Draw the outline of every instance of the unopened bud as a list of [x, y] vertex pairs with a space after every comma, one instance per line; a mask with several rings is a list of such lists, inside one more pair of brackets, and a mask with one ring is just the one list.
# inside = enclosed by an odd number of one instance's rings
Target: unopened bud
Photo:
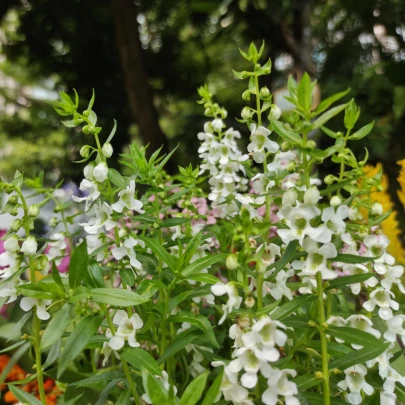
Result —
[[90, 150], [90, 146], [88, 145], [84, 145], [80, 150], [80, 154], [83, 158], [87, 158], [89, 156]]
[[18, 200], [18, 197], [15, 195], [13, 195], [9, 197], [8, 202], [9, 204], [13, 205], [17, 204]]
[[40, 210], [38, 206], [39, 205], [32, 204], [28, 209], [28, 215], [33, 218], [36, 218], [39, 214]]
[[31, 256], [35, 254], [38, 246], [35, 237], [31, 236], [29, 236], [23, 243], [21, 248], [21, 252], [28, 256]]
[[15, 232], [16, 232], [20, 229], [22, 225], [22, 221], [19, 219], [14, 219], [11, 224], [10, 227], [11, 230]]
[[376, 188], [378, 192], [380, 192], [384, 191], [384, 187], [382, 185], [378, 185]]
[[282, 198], [282, 205], [293, 205], [296, 203], [298, 196], [297, 192], [292, 188], [289, 188], [284, 194]]
[[281, 109], [277, 106], [274, 104], [273, 104], [270, 111], [269, 118], [271, 119], [278, 120], [280, 118], [281, 114]]
[[242, 95], [242, 99], [245, 101], [250, 101], [251, 95], [250, 91], [247, 90], [243, 92]]
[[342, 199], [337, 195], [336, 195], [332, 197], [330, 201], [330, 205], [333, 207], [336, 207], [342, 204]]
[[94, 168], [93, 175], [96, 180], [100, 183], [104, 182], [107, 178], [108, 174], [108, 167], [106, 163], [105, 162], [101, 162]]
[[221, 118], [223, 119], [227, 118], [228, 114], [227, 110], [223, 109], [221, 109], [220, 114], [221, 114]]
[[251, 112], [249, 108], [248, 107], [244, 107], [241, 113], [242, 118], [246, 120], [251, 118]]
[[83, 125], [82, 131], [84, 134], [88, 134], [90, 133], [89, 128], [90, 130], [90, 126], [89, 125], [85, 125], [84, 127]]
[[295, 171], [296, 167], [296, 162], [292, 161], [288, 163], [287, 165], [287, 169], [290, 173], [291, 172]]
[[46, 255], [41, 255], [36, 258], [35, 263], [36, 270], [40, 272], [44, 275], [46, 275], [48, 272], [50, 267], [49, 262], [49, 261]]
[[260, 89], [260, 95], [261, 99], [268, 99], [271, 95], [270, 91], [269, 90], [266, 86], [265, 86]]
[[291, 142], [288, 141], [284, 141], [281, 145], [281, 149], [284, 151], [286, 151], [291, 150], [292, 146]]
[[253, 296], [248, 296], [244, 302], [247, 308], [252, 308], [255, 304], [255, 300]]
[[313, 149], [317, 146], [316, 145], [315, 141], [311, 140], [310, 140], [306, 143], [306, 147], [309, 149]]
[[20, 251], [19, 241], [17, 236], [15, 235], [5, 240], [4, 244], [4, 248], [7, 252], [12, 253], [16, 253]]
[[54, 217], [49, 221], [49, 225], [52, 227], [56, 227], [57, 223], [58, 223], [58, 219], [55, 217]]
[[316, 186], [312, 186], [307, 190], [305, 191], [304, 196], [304, 203], [307, 204], [316, 204], [318, 201], [320, 197], [320, 193], [317, 187]]
[[383, 207], [379, 202], [378, 204], [377, 202], [373, 204], [371, 208], [371, 213], [374, 215], [382, 215], [383, 211]]
[[334, 183], [334, 182], [338, 180], [336, 177], [336, 176], [331, 175], [327, 175], [324, 179], [325, 184], [330, 185]]
[[105, 143], [102, 148], [102, 152], [103, 154], [106, 158], [110, 158], [111, 157], [113, 153], [113, 149], [110, 143]]
[[235, 270], [239, 267], [238, 258], [236, 254], [229, 254], [226, 259], [226, 267], [230, 270]]

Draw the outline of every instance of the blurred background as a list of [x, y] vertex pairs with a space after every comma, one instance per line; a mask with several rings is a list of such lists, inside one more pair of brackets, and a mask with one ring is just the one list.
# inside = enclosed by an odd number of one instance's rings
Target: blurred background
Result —
[[[282, 99], [288, 76], [300, 77], [305, 70], [319, 82], [319, 93], [321, 98], [350, 87], [351, 91], [346, 99], [354, 97], [362, 110], [359, 127], [375, 120], [374, 131], [363, 141], [351, 145], [363, 157], [365, 147], [369, 148], [371, 165], [383, 164], [386, 175], [386, 191], [378, 197], [388, 209], [393, 209], [395, 214], [388, 228], [397, 235], [399, 252], [403, 252], [405, 174], [397, 162], [405, 157], [405, 0], [222, 0], [70, 0], [66, 1], [42, 0], [0, 0], [0, 177], [10, 178], [16, 169], [33, 176], [44, 169], [48, 181], [52, 183], [61, 178], [76, 182], [80, 180], [82, 166], [70, 163], [79, 158], [79, 148], [88, 140], [84, 134], [62, 126], [51, 104], [60, 90], [71, 92], [74, 87], [80, 94], [84, 109], [94, 87], [96, 94], [95, 109], [107, 136], [115, 118], [118, 122], [118, 130], [113, 143], [117, 158], [130, 142], [149, 143], [151, 152], [162, 145], [168, 150], [181, 143], [173, 158], [172, 167], [198, 161], [196, 136], [205, 121], [201, 107], [196, 104], [198, 86], [207, 83], [219, 102], [228, 109], [231, 125], [239, 125], [233, 118], [239, 116], [244, 102], [239, 97], [247, 84], [234, 79], [231, 69], [242, 70], [247, 67], [237, 48], [246, 49], [252, 40], [258, 45], [266, 41], [265, 57], [273, 60], [273, 72], [264, 83]], [[318, 134], [317, 143], [325, 147], [331, 139]], [[329, 125], [334, 129], [341, 129], [342, 116]], [[240, 127], [244, 137], [249, 138], [245, 127]]]

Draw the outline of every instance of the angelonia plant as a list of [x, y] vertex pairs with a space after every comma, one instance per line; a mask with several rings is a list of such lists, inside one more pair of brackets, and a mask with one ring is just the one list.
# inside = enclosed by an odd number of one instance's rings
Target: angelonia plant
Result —
[[[1, 189], [9, 196], [2, 212], [17, 216], [4, 238], [5, 252], [0, 255], [0, 296], [10, 305], [20, 306], [23, 314], [17, 325], [22, 340], [4, 349], [32, 357], [33, 371], [25, 380], [8, 385], [20, 403], [47, 405], [45, 379], [56, 380], [61, 404], [111, 404], [224, 405], [373, 404], [394, 405], [405, 402], [405, 379], [398, 370], [404, 356], [405, 320], [401, 304], [403, 269], [387, 251], [389, 241], [379, 226], [391, 214], [373, 201], [373, 194], [381, 190], [382, 171], [372, 178], [367, 177], [367, 151], [361, 161], [350, 150], [350, 143], [368, 136], [374, 123], [359, 128], [360, 110], [353, 100], [334, 106], [349, 90], [333, 95], [314, 107], [311, 95], [315, 84], [306, 73], [298, 83], [290, 77], [288, 84], [291, 111], [282, 113], [268, 88], [260, 85], [261, 76], [270, 74], [272, 62], [259, 63], [263, 50], [251, 45], [247, 53], [240, 51], [250, 71], [234, 72], [235, 78], [247, 81], [238, 131], [228, 126], [227, 111], [216, 103], [206, 85], [197, 90], [208, 121], [198, 135], [200, 167], [179, 167], [179, 173], [170, 176], [164, 168], [174, 151], [163, 157], [159, 150], [147, 155], [146, 148], [133, 144], [121, 158], [125, 176], [109, 165], [116, 125], [109, 136], [104, 136], [93, 108], [94, 94], [86, 110], [79, 112], [79, 98], [62, 93], [55, 112], [68, 118], [63, 125], [80, 128], [89, 140], [81, 149], [84, 178], [72, 202], [59, 202], [57, 190], [44, 187], [42, 178], [30, 179], [18, 172], [11, 183], [1, 182]], [[31, 231], [43, 205], [52, 199], [55, 214], [46, 237], [35, 237]], [[318, 148], [313, 135], [321, 132], [334, 139], [334, 145], [324, 150]], [[319, 179], [317, 167], [329, 159], [333, 172]], [[36, 397], [23, 390], [24, 384], [37, 379], [39, 391]], [[333, 117], [336, 123], [339, 116], [343, 117], [338, 133], [325, 126]], [[61, 273], [57, 268], [67, 255], [71, 255], [68, 273]], [[246, 151], [242, 150], [243, 138], [250, 139]], [[68, 232], [76, 222], [78, 231]], [[39, 203], [29, 203], [34, 196]]]

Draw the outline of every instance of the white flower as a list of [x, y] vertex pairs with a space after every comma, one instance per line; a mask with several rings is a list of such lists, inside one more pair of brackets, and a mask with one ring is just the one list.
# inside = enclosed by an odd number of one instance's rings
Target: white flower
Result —
[[94, 180], [93, 171], [95, 166], [93, 161], [86, 166], [85, 167], [83, 171], [85, 179], [92, 181]]
[[[257, 262], [256, 266], [258, 271], [262, 273], [266, 271], [267, 267], [275, 262], [277, 256], [280, 257], [281, 255], [280, 250], [280, 246], [273, 243], [263, 243], [257, 248], [256, 252], [260, 257]], [[260, 256], [260, 252], [264, 252], [261, 254]]]
[[253, 152], [253, 156], [254, 160], [258, 163], [263, 163], [266, 154], [266, 150], [273, 153], [277, 152], [280, 146], [275, 142], [268, 139], [268, 135], [272, 132], [266, 128], [262, 126], [256, 127], [256, 123], [250, 126], [251, 134], [250, 138], [251, 142], [247, 148], [249, 152]]
[[331, 243], [326, 243], [319, 248], [317, 243], [313, 240], [307, 237], [302, 244], [303, 248], [308, 254], [307, 258], [303, 261], [297, 260], [292, 263], [292, 268], [301, 270], [300, 275], [309, 276], [315, 276], [317, 272], [321, 272], [322, 278], [326, 280], [337, 278], [337, 273], [329, 269], [327, 264], [327, 260], [336, 257], [337, 253], [336, 247]]
[[139, 245], [144, 248], [145, 246], [144, 242], [140, 240], [137, 240], [131, 236], [126, 238], [122, 246], [113, 248], [112, 253], [116, 260], [121, 260], [124, 256], [128, 256], [131, 266], [137, 269], [142, 270], [142, 264], [136, 258], [136, 253], [134, 249], [135, 245]]
[[[381, 335], [381, 333], [377, 330], [372, 327], [373, 325], [372, 321], [367, 317], [363, 315], [357, 314], [349, 316], [345, 321], [349, 323], [350, 327], [369, 333], [378, 339]], [[356, 349], [360, 349], [364, 346], [353, 344], [352, 343], [352, 347]]]
[[[88, 253], [90, 254], [103, 245], [103, 242], [101, 238], [104, 236], [101, 234], [96, 234], [92, 235], [87, 235], [86, 238]], [[105, 252], [106, 251], [102, 250], [97, 253], [96, 258], [97, 261], [100, 262], [104, 259], [105, 256]]]
[[108, 167], [106, 163], [104, 162], [100, 162], [94, 169], [93, 174], [94, 178], [100, 183], [102, 183], [107, 179], [108, 173]]
[[281, 396], [285, 397], [285, 405], [299, 405], [300, 401], [294, 396], [298, 393], [298, 390], [296, 384], [288, 380], [289, 375], [295, 378], [296, 374], [296, 370], [286, 369], [281, 370], [277, 369], [272, 369], [267, 382], [268, 388], [263, 392], [262, 399], [263, 403], [267, 405], [275, 405], [279, 402], [278, 397]]
[[333, 234], [339, 235], [345, 232], [346, 225], [344, 221], [348, 215], [348, 207], [345, 205], [340, 205], [337, 209], [335, 214], [335, 209], [332, 207], [328, 207], [323, 210], [322, 215], [322, 220], [324, 223], [323, 228], [323, 232], [315, 239], [318, 241], [324, 243], [330, 242]]
[[365, 381], [365, 376], [367, 373], [367, 368], [363, 365], [359, 364], [351, 367], [345, 370], [346, 378], [338, 383], [338, 387], [345, 391], [348, 390], [350, 391], [348, 398], [349, 403], [354, 404], [361, 404], [362, 400], [361, 391], [370, 396], [374, 391], [373, 387]]
[[20, 265], [22, 258], [17, 254], [10, 253], [6, 251], [1, 254], [0, 255], [0, 276], [5, 279], [9, 277], [13, 274], [20, 268]]
[[23, 243], [21, 247], [21, 252], [27, 256], [31, 256], [35, 254], [37, 251], [38, 245], [36, 240], [34, 236], [29, 236]]
[[[380, 274], [384, 274], [384, 278], [381, 282], [382, 287], [387, 290], [391, 290], [393, 284], [397, 284], [399, 289], [401, 293], [405, 294], [405, 289], [401, 281], [402, 276], [404, 272], [404, 268], [399, 265], [393, 266], [387, 265], [387, 266], [381, 263], [375, 263], [375, 268], [376, 272]], [[383, 267], [385, 271], [382, 272]]]
[[224, 126], [222, 119], [217, 119], [219, 118], [215, 119], [214, 119], [211, 124], [214, 131], [219, 132], [221, 131]]
[[296, 207], [289, 205], [285, 205], [279, 210], [277, 214], [280, 219], [285, 219], [286, 224], [288, 225], [290, 229], [279, 229], [276, 231], [286, 245], [293, 240], [299, 240], [301, 245], [306, 235], [310, 237], [310, 238], [315, 239], [320, 235], [323, 230], [322, 228], [315, 228], [311, 226], [310, 221], [320, 214], [320, 210], [315, 206], [308, 204], [300, 204], [298, 201]]
[[55, 265], [59, 265], [61, 261], [61, 256], [63, 256], [63, 253], [67, 247], [67, 246], [64, 233], [55, 233], [51, 235], [50, 236], [50, 240], [48, 244], [49, 248], [48, 253], [47, 251], [46, 255], [50, 261], [53, 260], [58, 257], [59, 259], [55, 261]]
[[[345, 273], [349, 273], [351, 275], [364, 274], [369, 273], [369, 271], [367, 267], [361, 264], [346, 264], [342, 266]], [[362, 283], [368, 287], [374, 287], [378, 284], [378, 280], [373, 276], [368, 279], [364, 281]], [[360, 293], [361, 289], [361, 284], [359, 281], [358, 283], [354, 283], [349, 285], [350, 290], [351, 289], [352, 293], [356, 295]]]
[[21, 299], [20, 303], [20, 307], [26, 312], [30, 310], [35, 306], [36, 306], [36, 313], [39, 319], [44, 320], [46, 320], [50, 318], [50, 314], [47, 312], [46, 307], [52, 303], [52, 300], [42, 300], [29, 297], [25, 297]]
[[405, 327], [404, 329], [405, 316], [401, 314], [394, 316], [386, 322], [388, 328], [386, 332], [384, 333], [384, 337], [387, 341], [394, 342], [396, 341], [396, 336], [399, 335], [403, 337], [404, 335], [405, 337]]
[[[346, 326], [346, 320], [343, 318], [339, 316], [330, 316], [332, 317], [328, 318], [327, 323], [328, 324], [335, 326], [342, 327]], [[344, 340], [339, 338], [335, 338], [335, 340], [339, 343], [344, 343]]]
[[112, 204], [112, 209], [117, 212], [122, 212], [126, 208], [137, 212], [141, 214], [145, 212], [142, 208], [143, 204], [142, 202], [134, 198], [135, 192], [135, 181], [132, 179], [126, 189], [122, 190], [118, 193], [119, 199], [116, 203]]
[[395, 298], [395, 295], [390, 291], [385, 290], [382, 288], [378, 288], [371, 292], [369, 300], [363, 303], [363, 307], [370, 312], [374, 310], [375, 306], [379, 307], [379, 315], [383, 320], [387, 320], [393, 317], [391, 308], [395, 310], [399, 310], [399, 304], [390, 297]]
[[4, 248], [7, 252], [12, 253], [18, 253], [20, 250], [19, 241], [17, 236], [15, 235], [14, 235], [6, 240], [5, 240], [4, 244]]
[[103, 154], [106, 158], [110, 158], [111, 157], [113, 153], [113, 149], [110, 143], [105, 143], [102, 148], [102, 152]]
[[112, 209], [108, 204], [104, 202], [103, 205], [99, 204], [93, 207], [88, 213], [90, 215], [95, 215], [95, 217], [89, 219], [88, 223], [79, 223], [79, 225], [83, 226], [85, 231], [90, 234], [96, 234], [100, 228], [104, 227], [107, 231], [112, 229], [118, 224], [110, 218], [112, 213], [113, 213]]
[[251, 179], [252, 183], [252, 186], [256, 194], [261, 194], [265, 193], [271, 188], [275, 185], [275, 181], [273, 180], [268, 179], [264, 174], [258, 173]]
[[225, 284], [221, 283], [216, 284], [211, 286], [211, 292], [216, 296], [221, 296], [227, 293], [228, 297], [228, 300], [226, 304], [222, 306], [224, 313], [218, 324], [222, 324], [225, 320], [228, 314], [232, 312], [233, 309], [238, 309], [242, 301], [242, 297], [239, 297], [237, 287], [232, 283]]
[[330, 200], [330, 205], [333, 207], [338, 207], [341, 203], [342, 205], [342, 200], [338, 195], [334, 195]]
[[255, 198], [251, 196], [244, 196], [238, 193], [236, 194], [235, 195], [235, 199], [241, 203], [242, 207], [246, 209], [249, 213], [249, 215], [251, 219], [260, 217], [259, 216], [259, 215], [256, 208], [253, 207], [252, 204], [257, 205], [262, 205], [265, 201], [265, 197], [259, 197]]
[[18, 278], [17, 280], [13, 280], [4, 284], [3, 283], [0, 287], [0, 297], [5, 298], [9, 298], [8, 301], [4, 304], [8, 304], [15, 301], [17, 298], [17, 291], [15, 287], [21, 282]]
[[273, 162], [268, 164], [266, 169], [270, 172], [277, 172], [281, 170], [287, 170], [287, 166], [291, 161], [295, 161], [297, 157], [295, 153], [291, 151], [286, 151], [288, 152], [279, 152], [275, 155], [274, 160]]
[[281, 114], [281, 110], [277, 105], [273, 104], [272, 105], [270, 110], [269, 119], [276, 120], [278, 120], [280, 118]]
[[[277, 273], [276, 278], [276, 283], [264, 282], [266, 288], [275, 300], [279, 300], [284, 296], [290, 300], [294, 299], [293, 298], [292, 293], [290, 289], [286, 284], [290, 278], [294, 275], [294, 269], [287, 270], [289, 271], [282, 270]], [[265, 293], [264, 288], [262, 293]]]
[[72, 198], [75, 202], [81, 202], [86, 201], [86, 211], [88, 210], [90, 203], [94, 201], [100, 196], [100, 192], [99, 192], [97, 183], [91, 181], [86, 179], [83, 179], [79, 187], [80, 191], [89, 191], [89, 194], [85, 197], [80, 198], [76, 196], [73, 195]]
[[390, 254], [386, 253], [386, 249], [390, 242], [387, 236], [383, 235], [369, 235], [364, 238], [364, 243], [367, 248], [367, 256], [373, 256], [377, 258], [373, 261], [376, 262], [386, 263], [392, 265], [395, 263], [395, 259]]
[[127, 312], [123, 310], [118, 310], [113, 319], [113, 323], [118, 326], [115, 336], [111, 337], [108, 344], [114, 350], [120, 350], [124, 345], [126, 340], [131, 347], [139, 347], [140, 345], [136, 340], [136, 330], [141, 329], [143, 325], [143, 322], [139, 315], [135, 313], [129, 319]]
[[320, 193], [317, 187], [316, 186], [312, 186], [304, 192], [304, 202], [305, 204], [316, 205], [320, 198]]
[[293, 188], [289, 188], [291, 189], [286, 190], [282, 197], [282, 206], [286, 206], [287, 205], [292, 206], [296, 204], [298, 197], [297, 191]]
[[396, 398], [397, 398], [396, 394], [387, 392], [381, 391], [380, 396], [380, 405], [396, 405]]
[[374, 215], [382, 215], [383, 211], [383, 207], [380, 203], [376, 202], [372, 205], [371, 209], [371, 213]]

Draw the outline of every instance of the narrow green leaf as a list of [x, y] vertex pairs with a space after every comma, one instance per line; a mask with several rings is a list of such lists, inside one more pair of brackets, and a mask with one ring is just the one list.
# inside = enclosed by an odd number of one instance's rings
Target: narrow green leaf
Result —
[[116, 132], [117, 127], [117, 123], [115, 119], [114, 120], [113, 119], [114, 123], [114, 124], [113, 128], [106, 141], [106, 143], [110, 143], [114, 136]]
[[82, 243], [75, 248], [71, 257], [69, 268], [69, 286], [73, 289], [79, 286], [84, 276], [87, 271], [88, 263], [88, 257], [87, 244], [85, 239]]
[[209, 255], [205, 256], [193, 262], [185, 268], [182, 272], [182, 276], [185, 277], [196, 274], [209, 267], [217, 263], [222, 260], [224, 260], [227, 256], [227, 254], [223, 253], [225, 254]]
[[350, 88], [346, 89], [346, 90], [333, 95], [320, 102], [320, 103], [314, 112], [314, 116], [318, 115], [327, 109], [331, 105], [335, 102], [342, 98], [347, 94], [349, 93], [351, 89]]
[[327, 327], [326, 333], [329, 335], [342, 340], [347, 343], [359, 345], [364, 346], [376, 346], [383, 345], [380, 340], [375, 337], [369, 333], [354, 328], [348, 327], [339, 327], [331, 325]]
[[18, 348], [18, 350], [14, 353], [9, 361], [2, 371], [0, 375], [0, 385], [4, 382], [14, 366], [25, 354], [28, 350], [30, 348], [31, 344], [30, 342], [24, 341], [25, 344]]
[[201, 405], [213, 405], [218, 394], [220, 390], [221, 385], [223, 376], [223, 370], [222, 370], [215, 379], [207, 392], [204, 397], [204, 399]]
[[338, 288], [361, 282], [363, 282], [374, 276], [374, 274], [372, 273], [362, 273], [364, 274], [359, 274], [348, 276], [340, 277], [336, 279], [328, 281], [329, 286], [325, 289], [328, 290]]
[[302, 375], [293, 379], [292, 381], [297, 385], [298, 391], [304, 391], [317, 385], [323, 382], [323, 378], [317, 378], [315, 375], [311, 374], [305, 374], [307, 375]]
[[284, 125], [280, 122], [275, 120], [271, 120], [271, 123], [272, 127], [277, 134], [284, 139], [291, 142], [296, 145], [301, 146], [302, 146], [302, 138], [296, 133], [290, 130], [286, 129]]
[[20, 401], [24, 403], [28, 403], [30, 405], [41, 405], [41, 402], [35, 397], [29, 393], [13, 385], [8, 385], [10, 390], [15, 397]]
[[90, 290], [91, 300], [98, 303], [108, 304], [121, 307], [134, 306], [142, 304], [149, 300], [132, 291], [127, 290], [118, 288], [97, 288]]
[[52, 277], [55, 282], [62, 290], [62, 291], [65, 290], [65, 287], [62, 281], [59, 271], [56, 266], [55, 261], [53, 261], [51, 271]]
[[367, 346], [346, 355], [338, 358], [333, 361], [329, 364], [329, 368], [332, 370], [336, 368], [342, 370], [344, 370], [354, 365], [363, 363], [370, 360], [374, 359], [382, 353], [389, 347], [389, 343], [381, 344], [381, 343], [377, 346], [373, 347]]
[[60, 350], [61, 352], [62, 341], [63, 340], [59, 339], [54, 343], [53, 343], [50, 349], [46, 360], [44, 364], [42, 365], [42, 369], [44, 370], [54, 364], [54, 362], [59, 358]]
[[211, 324], [205, 316], [201, 315], [194, 314], [189, 312], [182, 311], [173, 316], [169, 318], [169, 322], [187, 322], [203, 331], [209, 342], [215, 347], [220, 348], [217, 341]]
[[208, 372], [206, 371], [193, 380], [187, 387], [184, 392], [180, 400], [179, 405], [195, 405], [198, 401], [202, 395], [203, 391], [204, 391], [208, 375]]
[[18, 342], [0, 351], [0, 354], [5, 353], [14, 349], [22, 345], [27, 342], [24, 340], [22, 340]]
[[90, 340], [92, 336], [96, 334], [101, 323], [104, 317], [100, 316], [89, 315], [81, 320], [74, 330], [70, 335], [66, 342], [63, 350], [60, 357], [59, 363], [58, 372], [57, 376], [60, 377], [69, 365], [75, 358], [78, 354], [79, 355]]
[[344, 103], [346, 104], [341, 104], [335, 107], [334, 107], [327, 111], [316, 119], [312, 124], [312, 126], [314, 129], [322, 126], [332, 118], [338, 114], [345, 109], [348, 104], [349, 103]]
[[200, 273], [202, 274], [198, 274], [192, 275], [187, 277], [187, 280], [192, 280], [197, 281], [202, 283], [213, 284], [211, 285], [218, 283], [219, 281], [220, 280], [216, 277], [210, 274]]
[[173, 270], [177, 269], [178, 260], [177, 258], [169, 254], [163, 246], [155, 239], [144, 237], [139, 236], [138, 238], [143, 241], [146, 245], [148, 247], [166, 264]]
[[308, 112], [309, 112], [312, 104], [312, 94], [311, 81], [309, 75], [305, 72], [300, 81], [298, 85], [297, 94], [297, 98], [299, 106], [301, 107], [303, 111]]
[[103, 371], [90, 377], [83, 379], [77, 381], [70, 384], [70, 386], [84, 386], [106, 381], [110, 381], [113, 379], [125, 377], [125, 373], [121, 370], [115, 370], [117, 371], [113, 371], [105, 372]]
[[330, 137], [334, 138], [335, 139], [336, 139], [343, 135], [341, 133], [337, 133], [329, 129], [324, 126], [319, 127], [321, 128], [324, 133]]
[[171, 357], [183, 349], [189, 344], [193, 342], [197, 337], [201, 335], [201, 331], [193, 329], [189, 329], [177, 335], [172, 342], [167, 348], [165, 352], [157, 361], [159, 365], [160, 364], [164, 363], [167, 359]]
[[104, 388], [97, 400], [97, 402], [93, 405], [105, 405], [109, 393], [111, 389], [117, 385], [122, 379], [114, 379]]
[[304, 294], [306, 295], [299, 296], [288, 302], [284, 304], [271, 314], [271, 318], [275, 320], [281, 320], [305, 305], [314, 301], [317, 299], [317, 295], [308, 294]]
[[69, 323], [71, 319], [70, 310], [71, 312], [71, 306], [69, 303], [65, 303], [63, 307], [56, 313], [54, 315], [51, 320], [48, 324], [46, 328], [43, 336], [41, 340], [41, 347], [42, 349], [46, 348], [50, 346], [60, 338], [61, 338]]
[[350, 136], [349, 137], [350, 140], [359, 140], [367, 136], [371, 131], [374, 125], [374, 121], [369, 124], [363, 127]]
[[112, 168], [108, 168], [108, 178], [112, 183], [118, 187], [123, 189], [126, 187], [127, 183], [118, 171]]
[[[322, 394], [317, 393], [308, 391], [309, 392], [304, 392], [299, 394], [308, 401], [308, 404], [313, 405], [324, 405], [324, 398]], [[333, 405], [347, 405], [346, 401], [331, 397], [330, 400], [330, 404]]]
[[160, 227], [163, 228], [168, 228], [177, 226], [190, 222], [190, 219], [188, 218], [170, 218], [161, 222]]
[[138, 370], [144, 368], [150, 372], [155, 375], [161, 375], [161, 370], [158, 363], [156, 361], [148, 352], [141, 348], [125, 347], [120, 354], [120, 357], [125, 360]]
[[298, 240], [290, 241], [282, 257], [270, 266], [267, 270], [275, 269], [274, 270], [272, 274], [276, 273], [284, 268], [292, 259], [297, 248], [298, 248], [299, 244]]
[[121, 395], [118, 398], [115, 404], [116, 405], [126, 405], [130, 403], [130, 398], [132, 394], [130, 390], [126, 390], [128, 391], [123, 391]]
[[337, 256], [332, 259], [335, 262], [340, 262], [354, 264], [366, 263], [367, 262], [373, 261], [378, 257], [357, 256], [359, 255], [346, 254], [338, 253]]
[[77, 404], [77, 401], [85, 394], [83, 393], [80, 394], [73, 398], [65, 402], [58, 403], [58, 405], [73, 405]]
[[202, 230], [195, 235], [193, 237], [188, 243], [184, 253], [183, 263], [183, 267], [184, 265], [188, 265], [200, 245], [202, 238]]
[[210, 294], [211, 291], [209, 286], [201, 286], [191, 290], [185, 291], [175, 296], [169, 300], [169, 306], [168, 310], [170, 311], [177, 306], [182, 302], [187, 299], [191, 299], [195, 297], [198, 297]]

